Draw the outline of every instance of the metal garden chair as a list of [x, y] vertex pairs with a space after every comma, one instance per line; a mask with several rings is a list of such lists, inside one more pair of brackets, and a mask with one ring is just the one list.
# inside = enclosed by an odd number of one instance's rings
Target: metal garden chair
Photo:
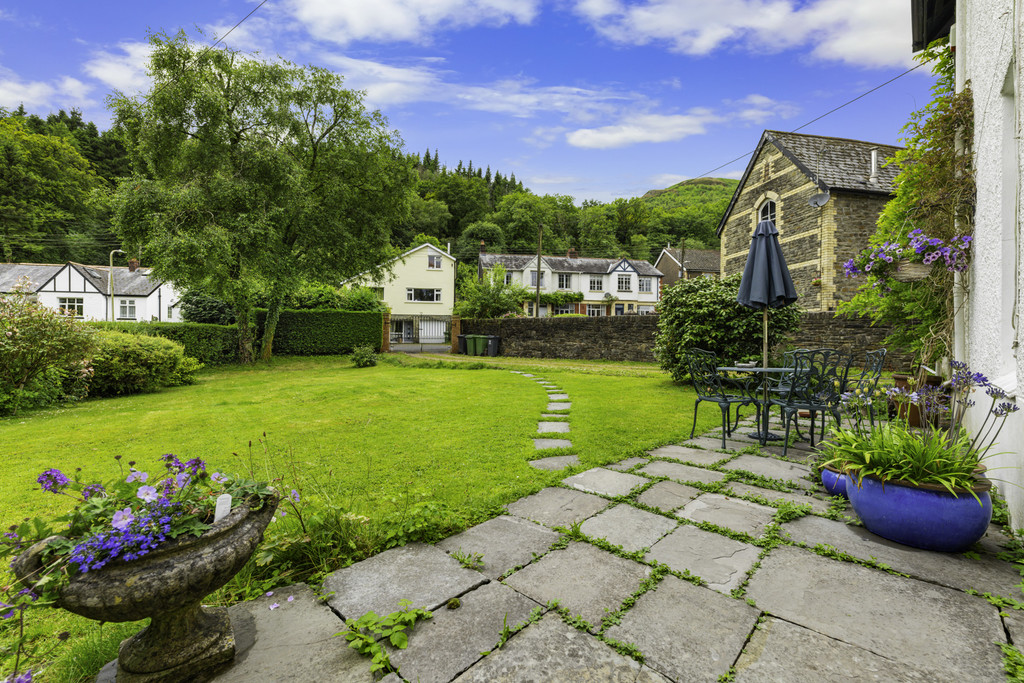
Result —
[[[859, 389], [862, 394], [871, 396], [877, 388], [882, 372], [887, 349], [883, 348], [866, 353], [863, 369], [856, 376], [849, 373], [842, 387], [841, 393], [855, 392]], [[869, 405], [869, 417], [872, 427], [874, 426], [875, 406]]]
[[719, 363], [715, 353], [691, 347], [685, 353], [684, 357], [697, 398], [694, 409], [694, 418], [690, 438], [694, 436], [699, 402], [706, 401], [717, 403], [722, 413], [722, 448], [726, 449], [726, 436], [731, 436], [733, 429], [729, 417], [729, 412], [732, 405], [737, 405], [737, 422], [739, 406], [754, 405], [760, 418], [760, 406], [750, 392], [750, 382], [736, 379], [725, 380], [717, 370]]
[[793, 351], [794, 372], [791, 378], [789, 389], [784, 397], [770, 399], [771, 404], [780, 406], [786, 428], [783, 457], [785, 457], [788, 447], [790, 430], [800, 411], [809, 411], [811, 420], [810, 441], [812, 448], [815, 443], [815, 421], [818, 413], [822, 413], [821, 438], [824, 438], [826, 415], [831, 415], [839, 427], [841, 422], [840, 399], [851, 359], [849, 355], [832, 349], [820, 349], [808, 351]]

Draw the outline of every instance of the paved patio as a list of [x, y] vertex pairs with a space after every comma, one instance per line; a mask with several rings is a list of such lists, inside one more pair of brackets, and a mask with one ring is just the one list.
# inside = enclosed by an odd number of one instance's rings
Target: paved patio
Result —
[[[1020, 576], [1014, 566], [996, 557], [1006, 539], [994, 526], [971, 553], [955, 555], [916, 550], [886, 541], [856, 525], [843, 505], [810, 479], [809, 447], [799, 443], [784, 461], [777, 446], [753, 454], [744, 424], [722, 452], [720, 432], [653, 450], [644, 455], [569, 475], [558, 485], [509, 504], [506, 513], [432, 546], [416, 544], [390, 550], [330, 575], [321, 600], [301, 583], [231, 608], [240, 655], [219, 681], [372, 681], [368, 662], [337, 636], [346, 618], [394, 612], [402, 598], [435, 612], [411, 632], [408, 649], [391, 653], [398, 671], [385, 681], [626, 681], [632, 682], [713, 681], [732, 672], [735, 681], [1002, 681], [1000, 642], [1024, 642], [1024, 616], [1011, 610], [1003, 612], [974, 591], [1021, 599]], [[451, 554], [482, 554], [482, 569], [465, 569]], [[790, 519], [794, 504], [804, 504], [811, 514]], [[500, 649], [494, 649], [505, 627], [516, 630]], [[543, 421], [538, 432], [556, 431]]]

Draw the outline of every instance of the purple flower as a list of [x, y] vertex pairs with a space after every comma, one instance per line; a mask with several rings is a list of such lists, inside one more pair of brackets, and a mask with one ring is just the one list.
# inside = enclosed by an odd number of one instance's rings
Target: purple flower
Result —
[[224, 483], [228, 481], [228, 477], [220, 472], [215, 472], [211, 475], [210, 479], [216, 483]]
[[268, 597], [273, 596], [274, 592], [273, 591], [269, 591], [264, 594]]
[[58, 493], [66, 487], [70, 481], [59, 469], [48, 469], [38, 477], [37, 481], [44, 490], [54, 493]]
[[148, 473], [132, 470], [126, 480], [126, 483], [132, 483], [136, 481], [145, 482], [148, 480]]
[[269, 606], [269, 609], [272, 610], [276, 609], [280, 606], [278, 602], [277, 604], [276, 602]]
[[189, 484], [191, 477], [188, 473], [182, 472], [174, 476], [175, 485], [179, 488], [183, 488]]
[[113, 528], [120, 531], [125, 531], [130, 525], [134, 518], [131, 512], [131, 508], [129, 507], [122, 510], [120, 510], [114, 513], [112, 523]]
[[294, 597], [295, 596], [291, 595], [287, 598], [287, 602], [292, 602], [294, 601]]
[[82, 491], [83, 499], [87, 500], [93, 497], [106, 495], [105, 488], [100, 484], [93, 484], [85, 487]]
[[300, 495], [297, 490], [292, 489], [291, 494], [291, 499], [294, 503], [298, 503], [300, 500]]
[[147, 503], [155, 501], [158, 496], [156, 487], [151, 486], [143, 486], [138, 489], [136, 495], [137, 497]]

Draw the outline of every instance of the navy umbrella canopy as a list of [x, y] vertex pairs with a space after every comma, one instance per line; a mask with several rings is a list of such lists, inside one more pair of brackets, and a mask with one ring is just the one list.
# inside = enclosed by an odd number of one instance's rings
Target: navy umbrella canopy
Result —
[[767, 308], [782, 308], [795, 302], [798, 297], [778, 240], [778, 232], [772, 221], [760, 221], [753, 235], [737, 298], [738, 303], [744, 306], [764, 311], [763, 365], [767, 367]]

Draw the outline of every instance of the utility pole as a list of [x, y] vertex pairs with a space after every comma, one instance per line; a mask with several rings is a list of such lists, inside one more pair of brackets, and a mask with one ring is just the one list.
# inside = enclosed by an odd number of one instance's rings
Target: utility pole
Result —
[[126, 253], [118, 248], [110, 252], [109, 257], [108, 286], [108, 295], [110, 303], [110, 320], [115, 321], [114, 303], [113, 292], [114, 294], [113, 283], [113, 258], [115, 253], [124, 255]]
[[542, 276], [541, 265], [542, 241], [543, 225], [539, 223], [538, 230], [538, 244], [537, 259], [536, 282], [535, 318], [539, 318], [540, 306], [540, 296], [541, 274]]

